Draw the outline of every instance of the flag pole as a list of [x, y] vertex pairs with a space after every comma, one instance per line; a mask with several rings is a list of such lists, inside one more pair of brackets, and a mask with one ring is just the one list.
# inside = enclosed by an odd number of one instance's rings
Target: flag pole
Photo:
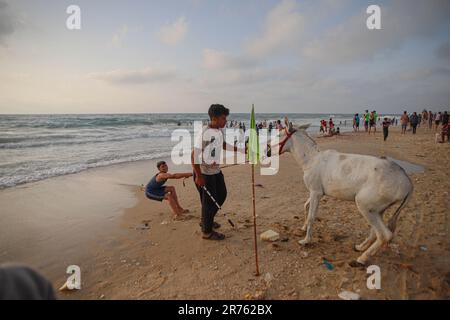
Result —
[[[258, 254], [257, 245], [257, 240], [256, 221], [256, 217], [255, 194], [255, 185], [254, 170], [255, 164], [259, 159], [258, 144], [255, 149], [257, 150], [253, 150], [255, 146], [253, 144], [252, 147], [249, 151], [252, 152], [252, 157], [253, 161], [251, 161], [252, 177], [252, 194], [253, 216], [253, 221], [254, 239], [255, 261], [256, 270], [255, 275], [258, 276], [260, 275], [259, 270]], [[255, 131], [253, 133], [251, 130], [251, 134], [255, 135], [256, 134], [256, 126], [254, 114], [254, 103], [252, 106], [251, 123], [250, 128]], [[258, 139], [256, 135], [256, 143], [258, 143]], [[254, 153], [256, 151], [256, 160]]]
[[256, 271], [255, 275], [258, 276], [260, 275], [259, 270], [258, 255], [257, 244], [257, 240], [256, 221], [256, 217], [255, 198], [255, 190], [254, 171], [254, 164], [252, 164], [252, 190], [253, 210], [253, 217], [254, 237], [254, 241], [255, 259]]

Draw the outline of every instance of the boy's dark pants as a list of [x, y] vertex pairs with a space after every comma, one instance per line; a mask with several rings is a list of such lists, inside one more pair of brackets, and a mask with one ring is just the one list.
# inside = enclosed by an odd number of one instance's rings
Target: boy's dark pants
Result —
[[388, 136], [388, 128], [384, 127], [383, 128], [384, 141], [386, 141], [386, 140]]
[[[202, 208], [202, 216], [201, 220], [202, 224], [202, 233], [211, 233], [213, 229], [214, 218], [218, 210], [218, 208], [203, 188], [196, 185], [198, 191], [199, 191]], [[221, 207], [225, 201], [227, 195], [227, 191], [224, 179], [222, 172], [219, 173], [214, 175], [208, 175], [202, 174], [205, 181], [205, 185], [207, 189]], [[195, 172], [194, 174], [194, 182], [195, 180]]]

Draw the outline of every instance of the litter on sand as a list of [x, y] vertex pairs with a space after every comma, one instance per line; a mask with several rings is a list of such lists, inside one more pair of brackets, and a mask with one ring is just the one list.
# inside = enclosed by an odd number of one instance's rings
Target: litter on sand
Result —
[[144, 222], [146, 223], [143, 223], [135, 228], [138, 230], [149, 230], [150, 228], [150, 226], [148, 222]]
[[278, 233], [272, 230], [268, 230], [266, 231], [260, 235], [260, 239], [264, 241], [277, 241], [280, 237]]
[[342, 299], [345, 300], [360, 300], [360, 295], [356, 293], [348, 291], [341, 291], [338, 296]]
[[328, 270], [333, 270], [334, 268], [333, 264], [329, 262], [329, 261], [324, 258], [323, 259], [323, 263]]

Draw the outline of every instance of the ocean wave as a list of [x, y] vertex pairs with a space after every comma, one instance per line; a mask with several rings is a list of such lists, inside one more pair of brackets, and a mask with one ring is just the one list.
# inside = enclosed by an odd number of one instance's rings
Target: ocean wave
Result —
[[192, 119], [186, 118], [181, 119], [171, 118], [158, 118], [132, 117], [116, 116], [114, 117], [66, 117], [68, 118], [60, 117], [35, 118], [30, 120], [18, 118], [19, 119], [13, 119], [6, 125], [10, 128], [35, 128], [58, 129], [94, 128], [105, 127], [122, 127], [127, 126], [131, 127], [138, 126], [158, 126], [172, 125], [177, 126], [180, 124], [186, 124], [191, 122], [201, 120], [192, 116]]
[[[118, 136], [105, 135], [96, 137], [96, 136], [81, 137], [78, 135], [60, 136], [56, 138], [52, 136], [44, 136], [40, 138], [35, 137], [11, 139], [8, 138], [0, 139], [0, 149], [14, 149], [35, 148], [39, 148], [55, 146], [69, 146], [74, 145], [95, 144], [111, 142], [119, 142], [137, 139], [169, 138], [171, 135], [171, 131], [162, 130], [155, 132], [147, 133], [125, 134]], [[19, 142], [3, 142], [6, 141], [12, 141], [21, 141]]]
[[138, 161], [160, 159], [170, 157], [171, 151], [161, 151], [159, 152], [153, 152], [149, 154], [131, 155], [120, 158], [100, 159], [83, 163], [59, 166], [49, 169], [34, 170], [27, 174], [4, 175], [0, 177], [0, 189], [3, 189], [27, 183], [40, 181], [46, 179], [59, 176], [78, 173], [89, 169], [108, 166], [112, 165]]

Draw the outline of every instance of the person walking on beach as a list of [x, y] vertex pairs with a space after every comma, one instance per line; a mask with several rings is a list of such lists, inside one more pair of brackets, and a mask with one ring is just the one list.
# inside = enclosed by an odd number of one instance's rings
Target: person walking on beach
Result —
[[334, 123], [331, 117], [329, 120], [329, 128], [330, 132], [332, 132], [334, 128]]
[[[373, 126], [374, 127], [376, 128], [376, 124], [374, 111], [372, 111], [371, 113], [370, 111], [369, 118], [369, 129], [368, 133], [370, 134]], [[374, 132], [375, 134], [375, 131]]]
[[432, 130], [433, 118], [433, 114], [431, 110], [428, 113], [428, 126], [429, 130]]
[[382, 121], [383, 133], [384, 141], [386, 141], [388, 136], [388, 130], [391, 123], [388, 119], [389, 118], [385, 117], [383, 123]]
[[443, 115], [442, 116], [442, 126], [447, 126], [449, 122], [449, 116], [447, 111], [444, 111]]
[[281, 122], [281, 120], [277, 120], [276, 125], [276, 129], [279, 130], [283, 130], [284, 128]]
[[439, 113], [435, 114], [435, 132], [437, 132], [437, 130], [441, 121], [441, 112], [437, 112]]
[[412, 133], [415, 134], [416, 134], [417, 127], [419, 122], [419, 118], [416, 112], [415, 113], [414, 111], [412, 116], [411, 114], [410, 121], [412, 128]]
[[400, 119], [401, 123], [401, 134], [405, 134], [406, 132], [407, 125], [409, 122], [409, 118], [407, 114], [407, 111], [404, 111], [404, 112]]
[[378, 118], [378, 114], [377, 113], [375, 109], [373, 112], [375, 126], [374, 124], [374, 135], [376, 132], [377, 123], [380, 124], [380, 120], [382, 120]]
[[369, 120], [370, 115], [368, 110], [366, 110], [363, 116], [364, 118], [364, 123], [365, 131], [368, 132]]
[[323, 119], [322, 121], [322, 125], [324, 133], [326, 134], [328, 130], [327, 121]]
[[[227, 190], [223, 174], [220, 168], [221, 149], [238, 151], [237, 147], [226, 144], [223, 140], [225, 136], [223, 129], [227, 121], [227, 117], [229, 114], [229, 109], [219, 104], [214, 104], [209, 107], [208, 114], [211, 120], [209, 125], [202, 128], [202, 133], [198, 136], [198, 140], [194, 147], [191, 158], [194, 175], [194, 180], [200, 196], [201, 206], [201, 222], [202, 238], [209, 240], [225, 240], [225, 235], [212, 230], [219, 228], [220, 224], [214, 222], [215, 215], [219, 211], [214, 199], [221, 207], [227, 196]], [[220, 136], [222, 139], [215, 138]]]
[[153, 176], [145, 188], [145, 193], [148, 199], [159, 201], [168, 200], [173, 212], [173, 219], [180, 218], [183, 213], [188, 213], [190, 210], [183, 209], [179, 203], [175, 188], [176, 187], [170, 186], [164, 186], [168, 179], [178, 179], [191, 177], [193, 173], [178, 173], [172, 174], [168, 173], [168, 164], [164, 161], [159, 161], [157, 164], [157, 168], [159, 172]]

